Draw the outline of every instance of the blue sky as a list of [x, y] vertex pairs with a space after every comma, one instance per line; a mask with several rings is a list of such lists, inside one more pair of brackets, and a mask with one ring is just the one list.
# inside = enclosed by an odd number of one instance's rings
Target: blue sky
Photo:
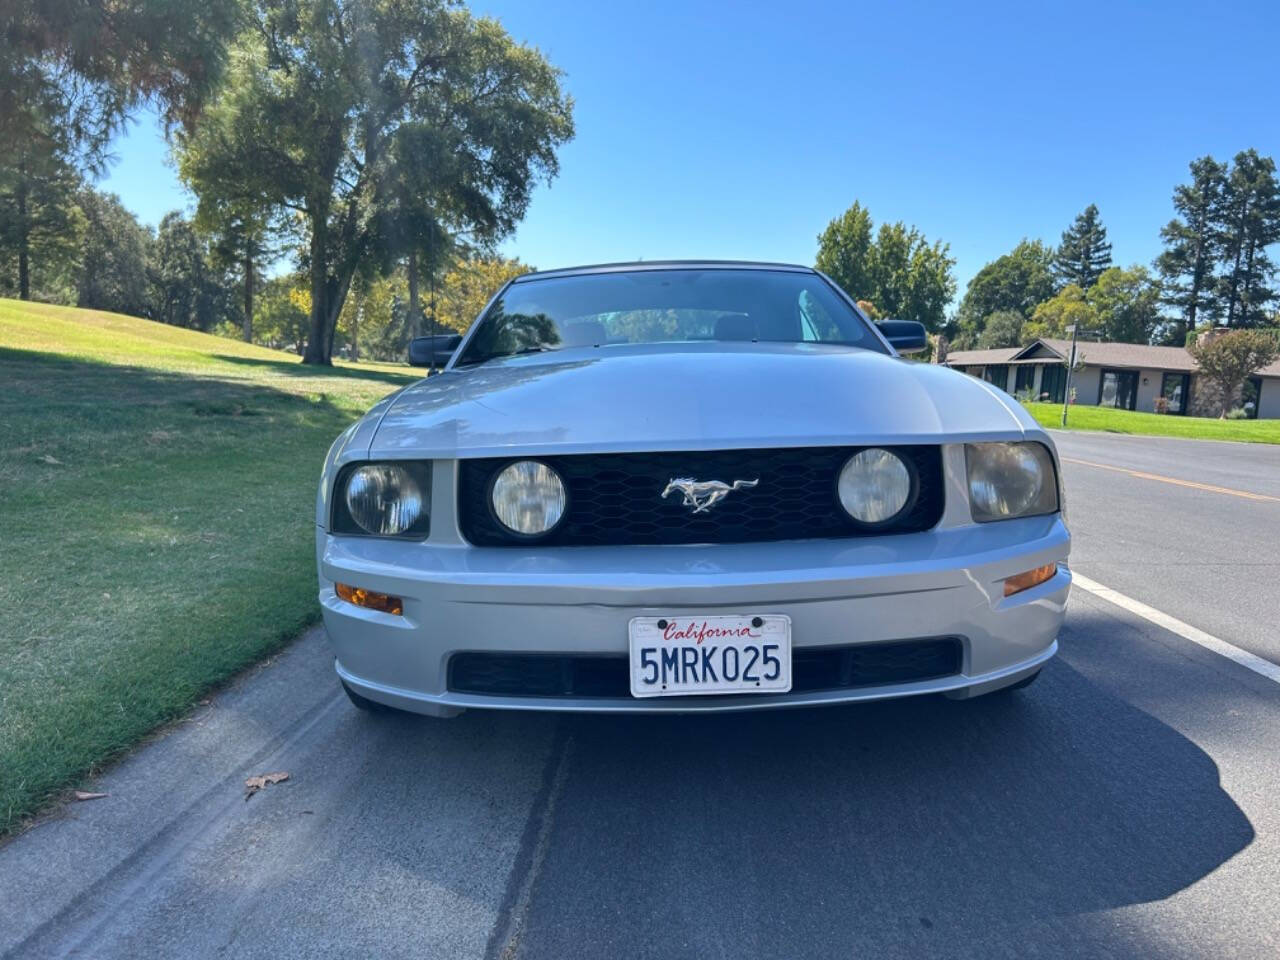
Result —
[[[534, 196], [528, 216], [504, 250], [542, 268], [599, 261], [677, 257], [747, 258], [813, 263], [818, 232], [857, 198], [878, 221], [902, 220], [951, 245], [960, 292], [976, 270], [1027, 235], [1055, 242], [1074, 215], [1091, 201], [1099, 206], [1119, 263], [1149, 262], [1159, 250], [1158, 229], [1173, 215], [1169, 197], [1193, 158], [1209, 153], [1224, 159], [1249, 146], [1280, 156], [1280, 75], [1276, 72], [1280, 3], [1204, 3], [941, 4], [801, 2], [783, 4], [474, 0], [473, 11], [497, 16], [516, 38], [538, 47], [567, 74], [564, 83], [576, 101], [577, 138], [561, 151], [561, 176]], [[127, 206], [152, 225], [169, 209], [191, 206], [166, 161], [167, 150], [151, 117], [144, 117], [114, 146], [118, 161], [100, 186], [119, 193]]]

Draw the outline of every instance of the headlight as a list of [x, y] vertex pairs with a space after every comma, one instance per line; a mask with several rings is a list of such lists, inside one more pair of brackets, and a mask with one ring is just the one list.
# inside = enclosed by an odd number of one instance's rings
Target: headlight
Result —
[[425, 537], [429, 530], [430, 464], [417, 462], [363, 464], [350, 469], [342, 474], [336, 491], [333, 526], [334, 532], [388, 536]]
[[1057, 481], [1052, 457], [1044, 445], [1037, 442], [1012, 442], [1008, 443], [982, 443], [965, 445], [971, 515], [976, 522], [984, 522], [1051, 513], [1058, 510]]
[[533, 537], [548, 533], [559, 523], [564, 513], [567, 501], [566, 490], [560, 477], [551, 467], [538, 461], [524, 460], [509, 464], [495, 478], [491, 493], [491, 502], [494, 514], [502, 525], [517, 535]]
[[882, 448], [868, 448], [853, 455], [844, 465], [838, 478], [838, 495], [842, 506], [851, 517], [860, 523], [871, 525], [885, 524], [900, 514], [912, 499], [913, 489], [912, 474], [905, 462], [895, 454]]

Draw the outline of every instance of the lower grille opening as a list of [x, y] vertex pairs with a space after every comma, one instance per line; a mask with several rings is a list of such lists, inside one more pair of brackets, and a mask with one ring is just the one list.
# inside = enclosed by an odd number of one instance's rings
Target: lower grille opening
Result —
[[[465, 652], [454, 654], [449, 660], [448, 685], [449, 691], [482, 695], [562, 698], [630, 698], [628, 657], [624, 656], [568, 654], [521, 654]], [[792, 649], [792, 693], [846, 689], [919, 681], [956, 675], [961, 671], [962, 645], [956, 637], [814, 648]]]

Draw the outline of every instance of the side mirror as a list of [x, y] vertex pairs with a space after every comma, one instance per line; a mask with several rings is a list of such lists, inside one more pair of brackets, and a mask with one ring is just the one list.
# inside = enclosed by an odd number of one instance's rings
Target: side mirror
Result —
[[418, 337], [411, 340], [409, 344], [408, 357], [410, 365], [422, 367], [437, 367], [446, 364], [458, 347], [462, 338], [458, 333], [432, 336]]
[[898, 352], [903, 354], [919, 352], [928, 348], [927, 331], [920, 322], [888, 319], [877, 321], [877, 326], [881, 333]]

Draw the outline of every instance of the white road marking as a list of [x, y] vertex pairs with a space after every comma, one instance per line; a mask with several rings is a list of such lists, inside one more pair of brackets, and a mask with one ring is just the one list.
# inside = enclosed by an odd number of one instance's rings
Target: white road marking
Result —
[[1260, 675], [1280, 684], [1280, 666], [1207, 633], [1178, 619], [1094, 581], [1073, 570], [1072, 575], [1073, 584], [1095, 595], [1194, 643], [1235, 662]]

